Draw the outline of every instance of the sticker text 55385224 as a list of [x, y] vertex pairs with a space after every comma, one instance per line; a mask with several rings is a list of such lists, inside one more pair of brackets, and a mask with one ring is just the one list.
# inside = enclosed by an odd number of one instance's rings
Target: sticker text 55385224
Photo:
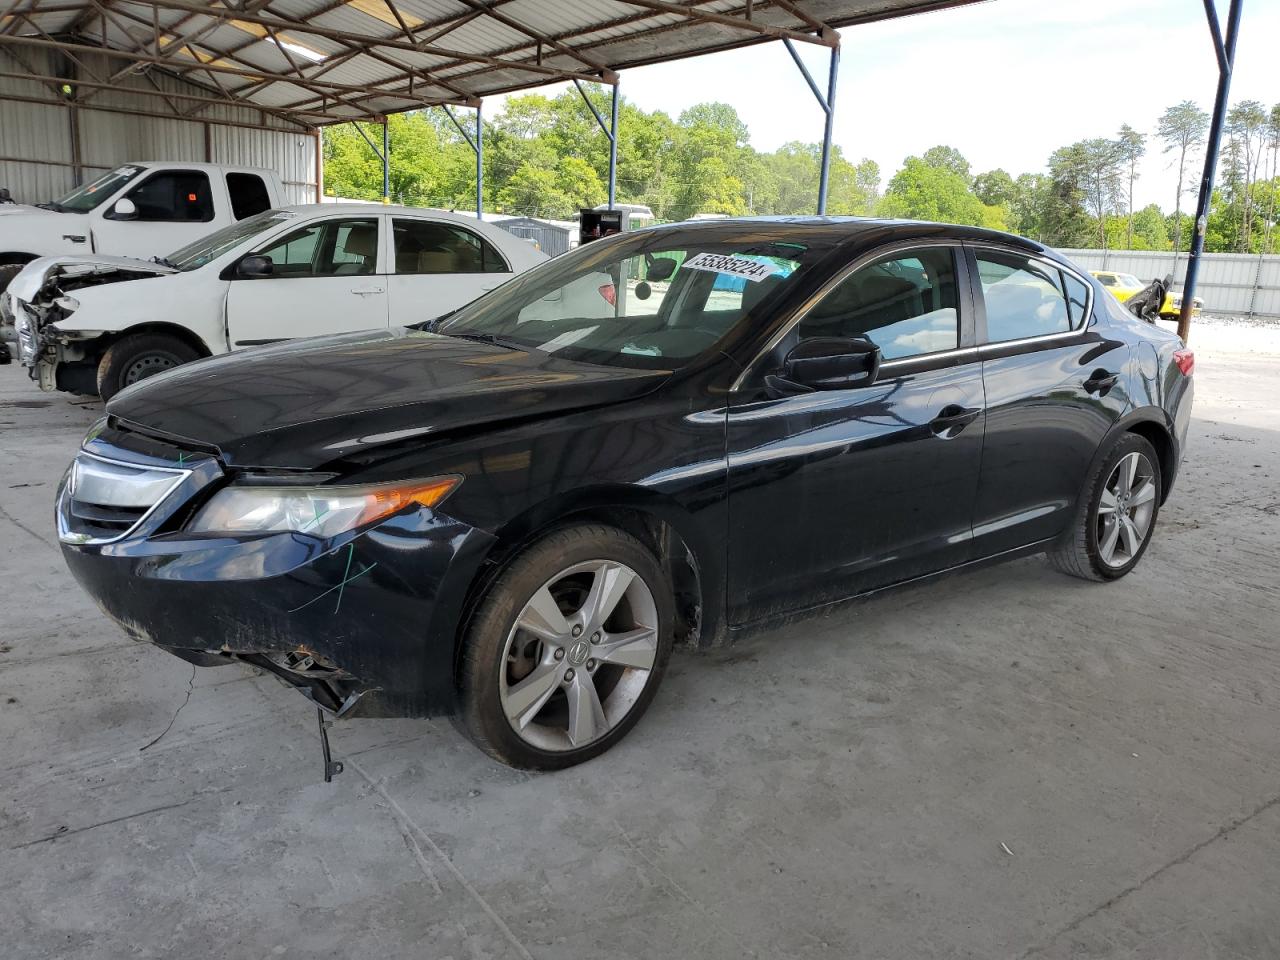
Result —
[[690, 269], [727, 274], [745, 279], [749, 281], [758, 282], [775, 273], [779, 269], [776, 264], [728, 255], [708, 253], [703, 252], [685, 260], [683, 265], [684, 269]]

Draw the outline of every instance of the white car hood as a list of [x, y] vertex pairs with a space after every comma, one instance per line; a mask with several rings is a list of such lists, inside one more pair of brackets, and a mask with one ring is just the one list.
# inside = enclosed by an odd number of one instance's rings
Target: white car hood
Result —
[[0, 217], [18, 215], [35, 215], [39, 216], [48, 215], [55, 215], [56, 211], [25, 204], [11, 203], [0, 204]]
[[64, 277], [101, 275], [124, 271], [160, 276], [175, 273], [177, 269], [154, 262], [133, 258], [104, 255], [63, 255], [38, 258], [30, 262], [11, 282], [8, 289], [20, 300], [31, 303], [54, 271]]

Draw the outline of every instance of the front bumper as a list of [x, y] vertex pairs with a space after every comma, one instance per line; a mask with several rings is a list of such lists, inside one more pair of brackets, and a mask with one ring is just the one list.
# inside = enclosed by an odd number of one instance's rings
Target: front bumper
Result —
[[467, 591], [493, 541], [489, 535], [438, 512], [415, 506], [371, 527], [325, 540], [298, 533], [214, 537], [189, 535], [180, 528], [193, 507], [227, 479], [216, 457], [206, 454], [172, 456], [152, 442], [147, 452], [123, 449], [93, 438], [84, 449], [114, 462], [186, 472], [180, 482], [130, 530], [115, 539], [79, 533], [66, 480], [59, 488], [56, 507], [63, 554], [71, 572], [107, 615], [135, 639], [147, 641], [200, 666], [245, 660], [272, 671], [330, 711], [355, 716], [428, 716], [450, 712], [455, 706], [455, 641]]

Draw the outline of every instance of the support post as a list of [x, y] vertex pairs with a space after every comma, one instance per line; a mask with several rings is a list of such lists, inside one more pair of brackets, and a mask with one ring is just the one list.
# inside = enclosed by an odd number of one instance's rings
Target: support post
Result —
[[840, 54], [839, 38], [837, 33], [834, 44], [831, 48], [827, 90], [824, 96], [789, 38], [783, 38], [784, 45], [796, 64], [825, 115], [823, 139], [821, 149], [817, 213], [822, 216], [826, 213], [834, 118], [834, 111]]
[[447, 116], [459, 133], [475, 153], [477, 177], [476, 208], [477, 219], [483, 219], [483, 144], [482, 101], [477, 99], [471, 105], [476, 109], [476, 123], [473, 137], [458, 120], [447, 104], [441, 105]]
[[382, 201], [385, 205], [390, 203], [389, 152], [390, 147], [389, 138], [389, 124], [388, 119], [385, 115], [382, 119], [383, 131], [382, 153], [381, 153], [383, 176], [383, 190]]
[[619, 86], [616, 80], [612, 87], [610, 126], [609, 138], [610, 144], [608, 176], [608, 204], [610, 209], [615, 208], [618, 135]]
[[593, 115], [598, 125], [609, 141], [608, 200], [608, 209], [614, 209], [616, 196], [617, 138], [619, 98], [618, 87], [619, 83], [617, 75], [610, 72], [605, 75], [603, 82], [612, 83], [610, 121], [607, 126], [596, 108], [587, 95], [580, 82], [575, 78], [573, 82], [583, 100]]
[[1203, 0], [1219, 64], [1219, 76], [1213, 113], [1206, 145], [1206, 153], [1193, 227], [1193, 234], [1183, 289], [1177, 332], [1184, 343], [1188, 340], [1196, 285], [1203, 249], [1221, 137], [1228, 105], [1242, 0], [1230, 0], [1225, 38], [1222, 37], [1219, 18], [1213, 0]]

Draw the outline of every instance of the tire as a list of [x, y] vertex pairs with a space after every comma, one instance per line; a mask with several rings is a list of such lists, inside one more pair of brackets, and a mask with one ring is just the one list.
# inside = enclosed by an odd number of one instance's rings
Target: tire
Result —
[[466, 628], [460, 660], [458, 726], [483, 752], [512, 767], [539, 770], [563, 769], [600, 755], [622, 739], [641, 717], [657, 692], [672, 648], [675, 608], [669, 581], [656, 557], [630, 534], [603, 524], [578, 524], [556, 530], [519, 553], [489, 587]]
[[24, 268], [27, 264], [4, 264], [0, 266], [0, 292], [6, 290], [10, 283]]
[[97, 374], [98, 392], [103, 401], [108, 401], [122, 389], [158, 372], [198, 359], [201, 355], [192, 346], [171, 335], [143, 333], [124, 337], [110, 346], [100, 359]]
[[[1163, 489], [1158, 455], [1149, 441], [1138, 435], [1127, 432], [1117, 440], [1095, 469], [1085, 485], [1077, 515], [1063, 539], [1049, 554], [1052, 564], [1063, 573], [1094, 581], [1114, 581], [1130, 572], [1141, 559], [1150, 542], [1158, 518]], [[1122, 473], [1132, 479], [1122, 480]]]

